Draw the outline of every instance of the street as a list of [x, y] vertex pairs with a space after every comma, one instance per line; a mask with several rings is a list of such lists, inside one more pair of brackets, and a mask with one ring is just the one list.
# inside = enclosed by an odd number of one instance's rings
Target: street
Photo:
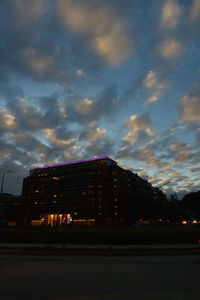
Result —
[[106, 299], [119, 300], [141, 299], [156, 300], [174, 299], [195, 300], [200, 299], [200, 256], [135, 256], [129, 257], [119, 256], [115, 257], [85, 256], [62, 257], [56, 256], [28, 256], [0, 255], [0, 300], [18, 300], [31, 299], [38, 300], [42, 299], [47, 300], [94, 300], [102, 300]]

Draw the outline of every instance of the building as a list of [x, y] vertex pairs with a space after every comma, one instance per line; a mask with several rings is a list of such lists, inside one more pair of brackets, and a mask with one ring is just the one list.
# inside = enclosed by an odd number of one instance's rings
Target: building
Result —
[[23, 223], [22, 202], [22, 197], [7, 193], [0, 193], [0, 227], [5, 226], [13, 226], [20, 225]]
[[150, 183], [130, 171], [119, 167], [115, 161], [106, 156], [103, 157], [50, 166], [35, 168], [30, 170], [30, 176], [24, 178], [22, 196], [25, 210], [26, 220], [33, 225], [39, 225], [43, 224], [53, 226], [68, 224], [71, 222], [74, 224], [131, 224], [132, 220], [144, 214], [140, 204], [152, 201], [154, 196], [153, 190]]

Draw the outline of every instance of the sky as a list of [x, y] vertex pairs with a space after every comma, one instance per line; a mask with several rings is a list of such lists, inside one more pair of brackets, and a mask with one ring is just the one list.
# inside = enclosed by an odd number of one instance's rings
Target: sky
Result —
[[119, 166], [131, 170], [150, 182], [154, 186], [159, 187], [169, 195], [176, 192], [181, 198], [185, 193], [200, 190], [200, 0], [75, 0], [0, 0], [0, 177], [6, 171], [3, 192], [21, 194], [23, 178], [29, 175], [30, 168], [70, 162], [104, 156], [108, 156], [117, 162]]

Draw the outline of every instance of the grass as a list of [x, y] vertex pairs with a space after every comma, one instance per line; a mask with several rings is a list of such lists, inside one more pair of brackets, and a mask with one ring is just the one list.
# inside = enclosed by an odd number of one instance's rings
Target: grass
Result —
[[200, 240], [200, 227], [188, 225], [181, 225], [177, 226], [150, 226], [114, 228], [77, 228], [79, 227], [70, 228], [0, 228], [0, 242], [35, 243], [48, 243], [71, 244], [95, 244], [114, 245], [116, 244], [121, 245], [125, 244], [129, 245], [140, 244], [197, 244], [198, 240]]

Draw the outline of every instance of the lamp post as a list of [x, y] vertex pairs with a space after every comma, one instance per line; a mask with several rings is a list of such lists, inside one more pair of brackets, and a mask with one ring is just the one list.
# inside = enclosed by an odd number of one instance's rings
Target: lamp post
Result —
[[6, 170], [8, 171], [4, 171], [3, 173], [1, 187], [1, 195], [3, 192], [3, 187], [5, 175], [7, 173], [13, 172], [10, 170]]

